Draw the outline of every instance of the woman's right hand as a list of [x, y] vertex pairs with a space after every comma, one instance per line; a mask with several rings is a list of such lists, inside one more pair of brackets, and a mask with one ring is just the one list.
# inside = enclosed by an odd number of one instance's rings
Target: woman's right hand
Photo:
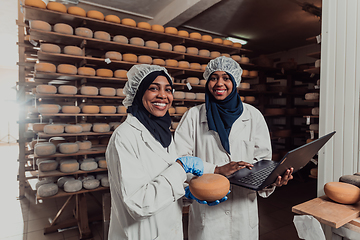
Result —
[[228, 176], [236, 172], [237, 171], [246, 167], [250, 169], [254, 166], [253, 165], [249, 163], [242, 161], [238, 161], [240, 162], [231, 162], [220, 167], [218, 166], [215, 167], [215, 169], [214, 173], [219, 174], [226, 176]]
[[186, 173], [191, 173], [197, 176], [201, 176], [203, 174], [204, 170], [204, 168], [202, 160], [200, 158], [191, 156], [183, 156], [185, 157], [180, 157], [175, 161], [177, 162], [183, 167]]

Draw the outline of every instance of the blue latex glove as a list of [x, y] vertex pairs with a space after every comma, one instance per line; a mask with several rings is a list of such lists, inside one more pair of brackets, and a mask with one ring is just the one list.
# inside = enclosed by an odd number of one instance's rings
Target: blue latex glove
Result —
[[[201, 204], [206, 204], [210, 206], [214, 206], [217, 205], [222, 202], [226, 201], [229, 198], [226, 196], [225, 195], [222, 199], [211, 202], [209, 202], [202, 200], [197, 199], [191, 192], [189, 188], [189, 186], [188, 185], [185, 189], [185, 197], [189, 198], [187, 199], [192, 199], [196, 201]], [[231, 191], [229, 189], [228, 195]]]
[[200, 158], [191, 156], [183, 156], [185, 157], [180, 157], [176, 160], [178, 160], [181, 162], [186, 173], [191, 173], [197, 176], [201, 176], [203, 174], [204, 170], [204, 168], [202, 160]]

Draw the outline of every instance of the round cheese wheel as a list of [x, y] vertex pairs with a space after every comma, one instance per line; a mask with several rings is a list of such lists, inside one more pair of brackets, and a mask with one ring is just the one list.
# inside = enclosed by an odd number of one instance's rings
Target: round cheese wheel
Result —
[[189, 184], [189, 188], [191, 192], [194, 196], [200, 200], [204, 200], [210, 202], [212, 202], [220, 199], [227, 195], [229, 191], [230, 187], [230, 183], [228, 179], [224, 176], [219, 174], [204, 174], [200, 177], [195, 177], [190, 180]]
[[145, 44], [144, 40], [142, 38], [136, 37], [132, 37], [130, 40], [130, 44], [140, 46], [144, 46]]
[[94, 38], [102, 40], [110, 41], [111, 39], [111, 38], [110, 34], [104, 31], [97, 31], [95, 32], [94, 33]]
[[48, 124], [46, 123], [33, 123], [32, 126], [32, 130], [37, 133], [38, 132], [42, 132], [44, 131], [44, 127]]
[[54, 183], [55, 181], [56, 180], [52, 177], [48, 177], [44, 178], [38, 181], [35, 186], [37, 190], [40, 186], [41, 186], [45, 184]]
[[100, 186], [100, 180], [94, 179], [91, 179], [83, 181], [83, 187], [84, 189], [88, 189], [89, 190], [94, 189]]
[[77, 88], [75, 86], [67, 85], [60, 85], [58, 88], [58, 93], [62, 94], [75, 95], [77, 92]]
[[156, 48], [155, 49], [159, 48], [159, 44], [155, 41], [153, 41], [149, 40], [151, 41], [146, 41], [145, 44], [145, 46], [152, 48]]
[[312, 111], [312, 115], [319, 115], [319, 107], [314, 107], [316, 108], [312, 108], [311, 113]]
[[168, 110], [169, 114], [175, 114], [175, 108], [174, 107], [170, 107]]
[[238, 55], [231, 55], [231, 58], [236, 61], [240, 62], [241, 61], [241, 57]]
[[70, 14], [81, 16], [86, 17], [86, 11], [83, 9], [79, 7], [75, 6], [70, 6], [69, 8], [68, 6], [67, 12]]
[[130, 26], [136, 27], [137, 23], [136, 25], [136, 21], [130, 18], [126, 18], [122, 19], [121, 23], [125, 25]]
[[360, 176], [358, 175], [344, 175], [339, 178], [339, 182], [343, 182], [348, 183], [354, 185], [358, 187], [360, 186]]
[[210, 57], [212, 58], [216, 58], [221, 56], [221, 53], [217, 51], [214, 51], [210, 52]]
[[198, 55], [199, 51], [197, 48], [193, 47], [188, 47], [186, 52], [189, 54]]
[[56, 11], [60, 12], [67, 13], [67, 9], [65, 5], [61, 3], [57, 2], [48, 2], [46, 8], [47, 6], [47, 9]]
[[199, 84], [205, 86], [207, 81], [204, 79], [203, 79], [199, 81]]
[[249, 71], [249, 75], [252, 77], [257, 77], [258, 75], [258, 71], [252, 70], [253, 71]]
[[250, 83], [242, 82], [240, 84], [240, 88], [243, 89], [250, 89]]
[[319, 93], [306, 93], [305, 95], [305, 99], [308, 100], [315, 100], [319, 98]]
[[165, 29], [165, 33], [173, 34], [177, 35], [178, 34], [178, 30], [174, 27], [166, 27]]
[[212, 42], [213, 40], [213, 43], [222, 44], [223, 43], [223, 39], [219, 38], [213, 38]]
[[43, 131], [44, 129], [44, 133], [49, 134], [60, 134], [64, 132], [64, 125], [60, 124], [49, 124], [45, 126], [44, 125]]
[[100, 108], [100, 112], [103, 114], [115, 114], [116, 112], [116, 107], [114, 106], [101, 106]]
[[70, 125], [66, 125], [64, 130], [65, 130], [66, 133], [81, 133], [82, 131], [82, 126], [77, 124], [71, 125], [73, 124], [68, 124]]
[[119, 69], [119, 70], [114, 71], [114, 76], [117, 78], [127, 78], [127, 70], [123, 70]]
[[107, 87], [101, 87], [100, 90], [100, 95], [105, 96], [114, 96], [116, 95], [116, 91], [115, 88]]
[[80, 47], [74, 46], [65, 46], [64, 49], [64, 53], [67, 54], [72, 55], [81, 56], [83, 55], [83, 51]]
[[161, 59], [153, 59], [153, 64], [156, 65], [165, 66], [166, 65], [165, 60]]
[[72, 26], [71, 26], [67, 24], [62, 23], [58, 23], [53, 26], [54, 31], [60, 33], [71, 35], [73, 35], [74, 30], [73, 30]]
[[90, 18], [101, 20], [104, 20], [104, 14], [98, 11], [94, 10], [89, 10], [88, 12], [87, 10], [86, 16]]
[[39, 143], [35, 144], [34, 149], [34, 153], [38, 156], [45, 156], [52, 155], [56, 153], [56, 148], [54, 144], [47, 142], [43, 142], [45, 143]]
[[62, 106], [62, 112], [66, 114], [76, 114], [80, 113], [80, 107], [76, 106]]
[[242, 73], [242, 76], [246, 77], [244, 76], [249, 76], [249, 71], [245, 69], [244, 69]]
[[88, 67], [79, 67], [78, 70], [78, 74], [81, 75], [91, 76], [95, 76], [96, 72], [95, 69]]
[[63, 188], [63, 187], [65, 183], [66, 182], [70, 180], [74, 180], [76, 179], [72, 176], [64, 176], [59, 178], [58, 177], [57, 184], [59, 188]]
[[99, 106], [93, 105], [86, 105], [82, 107], [82, 112], [86, 114], [97, 114], [101, 111], [100, 110]]
[[75, 143], [60, 143], [58, 146], [60, 153], [67, 154], [71, 154], [75, 153], [79, 151], [79, 146]]
[[127, 37], [121, 35], [117, 35], [113, 37], [113, 41], [116, 42], [122, 43], [124, 44], [128, 44], [129, 41]]
[[169, 43], [164, 42], [159, 44], [159, 48], [163, 50], [172, 51], [172, 45]]
[[109, 69], [105, 69], [101, 68], [96, 70], [96, 74], [97, 76], [106, 77], [113, 77], [113, 71]]
[[123, 53], [123, 61], [133, 62], [137, 62], [137, 56], [134, 54], [129, 53], [125, 53], [124, 55]]
[[178, 33], [179, 36], [185, 37], [189, 37], [189, 33], [187, 31], [183, 30], [179, 30]]
[[230, 59], [230, 54], [226, 53], [222, 53], [221, 56], [229, 57]]
[[42, 63], [36, 63], [34, 67], [35, 71], [46, 72], [51, 73], [55, 73], [56, 71], [56, 66], [54, 64], [50, 63], [40, 62]]
[[44, 52], [54, 53], [58, 54], [61, 53], [61, 50], [59, 46], [54, 44], [42, 43], [40, 46], [40, 50]]
[[46, 9], [46, 3], [41, 0], [25, 0], [25, 5], [35, 7]]
[[79, 125], [81, 125], [83, 129], [83, 132], [90, 132], [91, 131], [92, 123], [79, 123]]
[[319, 130], [319, 124], [310, 124], [309, 127], [310, 130], [314, 130], [315, 131]]
[[166, 66], [175, 67], [179, 66], [178, 65], [178, 61], [174, 59], [169, 59], [165, 60], [165, 62]]
[[190, 63], [187, 61], [179, 61], [178, 63], [178, 67], [181, 68], [190, 68]]
[[105, 21], [116, 23], [120, 24], [121, 21], [119, 17], [115, 15], [108, 15], [105, 17]]
[[40, 197], [48, 197], [56, 195], [58, 192], [58, 185], [54, 183], [48, 183], [41, 185], [37, 190], [37, 195]]
[[241, 63], [245, 63], [246, 64], [250, 62], [249, 58], [244, 56], [242, 56], [240, 60]]
[[82, 188], [82, 181], [78, 180], [68, 180], [70, 181], [66, 181], [64, 185], [64, 191], [70, 193], [77, 192], [81, 190]]
[[31, 20], [29, 24], [31, 29], [36, 29], [46, 31], [51, 31], [51, 25], [48, 23], [44, 21], [38, 20]]
[[138, 28], [146, 29], [151, 30], [151, 25], [149, 23], [145, 22], [138, 22], [137, 25]]
[[202, 37], [200, 33], [197, 32], [193, 32], [189, 34], [189, 37], [195, 39], [201, 39]]
[[144, 55], [140, 55], [142, 56], [138, 56], [138, 62], [140, 63], [147, 64], [151, 64], [152, 62], [152, 58], [150, 56]]
[[233, 47], [240, 48], [242, 47], [242, 44], [240, 43], [235, 42], [234, 44], [233, 42]]
[[91, 29], [83, 27], [79, 27], [75, 29], [75, 35], [84, 37], [91, 38], [93, 37], [93, 31]]
[[344, 204], [354, 204], [360, 200], [360, 188], [354, 185], [348, 183], [340, 182], [329, 182], [324, 185], [324, 191], [327, 196], [332, 200], [339, 203]]
[[80, 93], [83, 95], [94, 95], [92, 96], [98, 95], [98, 88], [93, 86], [82, 86], [80, 89]]
[[202, 64], [201, 66], [201, 70], [205, 71], [205, 70], [207, 66], [207, 64]]
[[181, 45], [176, 45], [173, 47], [173, 51], [184, 53], [186, 52], [186, 47]]
[[41, 160], [43, 161], [39, 162], [38, 167], [39, 171], [43, 172], [47, 172], [56, 170], [58, 166], [58, 162], [55, 160]]
[[201, 39], [204, 41], [212, 42], [213, 38], [209, 35], [203, 35]]
[[127, 108], [124, 106], [118, 106], [117, 111], [117, 113], [122, 114], [128, 113], [127, 112]]
[[190, 68], [193, 69], [197, 70], [201, 70], [201, 65], [198, 63], [190, 63]]
[[223, 39], [223, 44], [227, 46], [232, 46], [233, 44], [234, 43], [230, 40], [225, 39], [224, 41]]
[[173, 93], [175, 99], [184, 99], [185, 97], [185, 93], [181, 91], [175, 91], [174, 94]]
[[188, 77], [187, 80], [187, 82], [193, 85], [198, 85], [200, 83], [200, 79], [196, 77]]
[[96, 132], [100, 133], [109, 132], [110, 130], [110, 125], [105, 123], [94, 123], [93, 127], [93, 131]]
[[40, 85], [36, 86], [36, 91], [37, 93], [50, 94], [54, 94], [58, 91], [57, 90], [56, 86], [50, 85]]
[[185, 95], [185, 99], [189, 99], [192, 100], [196, 99], [196, 97], [195, 93], [190, 92], [186, 92]]
[[59, 64], [57, 67], [57, 71], [58, 73], [71, 74], [75, 74], [73, 75], [77, 74], [78, 70], [77, 72], [77, 67], [73, 65], [67, 64]]
[[109, 181], [107, 176], [102, 178], [101, 178], [100, 182], [101, 180], [101, 185], [104, 187], [109, 187], [110, 186]]
[[210, 51], [205, 49], [203, 49], [199, 51], [199, 55], [201, 56], [210, 57]]
[[102, 159], [98, 161], [98, 167], [101, 168], [107, 168], [107, 163], [105, 159]]
[[250, 103], [255, 102], [256, 98], [253, 96], [245, 96], [245, 102], [246, 102]]
[[176, 106], [175, 109], [176, 114], [182, 114], [186, 112], [188, 108], [183, 106]]
[[199, 100], [205, 100], [205, 93], [196, 93], [196, 99]]
[[165, 30], [163, 26], [161, 25], [155, 24], [151, 26], [151, 29], [154, 31], [158, 32], [162, 32], [162, 34]]
[[55, 114], [59, 112], [61, 108], [61, 106], [60, 105], [52, 104], [40, 104], [38, 107], [38, 112], [41, 114]]

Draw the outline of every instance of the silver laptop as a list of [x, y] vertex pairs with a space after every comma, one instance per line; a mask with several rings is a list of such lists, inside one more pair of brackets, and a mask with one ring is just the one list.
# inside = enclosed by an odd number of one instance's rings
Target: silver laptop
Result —
[[257, 191], [262, 189], [274, 183], [278, 176], [282, 176], [286, 170], [292, 167], [295, 172], [304, 167], [311, 159], [322, 147], [335, 133], [334, 131], [318, 139], [290, 151], [278, 162], [266, 160], [261, 160], [253, 164], [254, 165], [251, 170], [247, 168], [242, 169], [236, 172], [228, 177], [230, 183], [236, 185], [252, 189]]

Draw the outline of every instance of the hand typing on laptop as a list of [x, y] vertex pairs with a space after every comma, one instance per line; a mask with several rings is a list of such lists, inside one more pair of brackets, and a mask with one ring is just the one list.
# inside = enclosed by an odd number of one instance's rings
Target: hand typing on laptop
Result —
[[252, 164], [242, 161], [234, 162], [236, 161], [231, 161], [231, 162], [222, 166], [216, 166], [214, 173], [223, 175], [227, 177], [231, 175], [237, 171], [241, 169], [246, 168], [250, 169], [254, 166]]
[[274, 183], [271, 185], [274, 186], [279, 187], [285, 185], [287, 185], [288, 181], [292, 179], [293, 179], [292, 172], [293, 174], [293, 168], [290, 168], [286, 170], [282, 177], [280, 176], [278, 176], [278, 177]]

